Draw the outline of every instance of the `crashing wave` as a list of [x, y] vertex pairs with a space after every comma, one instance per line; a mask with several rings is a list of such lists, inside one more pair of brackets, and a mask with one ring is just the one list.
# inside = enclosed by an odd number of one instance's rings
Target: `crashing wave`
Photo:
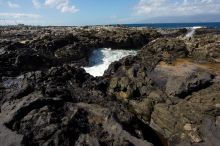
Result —
[[85, 71], [93, 76], [102, 76], [104, 73], [107, 68], [108, 70], [108, 68], [110, 64], [123, 58], [130, 55], [134, 55], [133, 56], [137, 54], [137, 51], [135, 50], [113, 50], [109, 48], [100, 48], [102, 49], [97, 49], [93, 51], [89, 59], [89, 67], [84, 67]]
[[190, 38], [194, 36], [196, 29], [204, 28], [206, 27], [199, 26], [196, 26], [188, 28], [190, 31], [186, 34], [185, 38]]

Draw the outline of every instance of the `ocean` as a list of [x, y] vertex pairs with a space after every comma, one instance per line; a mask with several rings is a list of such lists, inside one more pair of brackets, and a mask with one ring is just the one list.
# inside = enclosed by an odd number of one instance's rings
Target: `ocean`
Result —
[[141, 27], [156, 28], [187, 28], [196, 27], [194, 26], [199, 27], [213, 28], [217, 28], [220, 29], [220, 22], [209, 22], [205, 23], [149, 23], [143, 24], [145, 23], [141, 24], [123, 24], [124, 26], [131, 27]]
[[[135, 56], [137, 54], [137, 50], [133, 50], [130, 48], [131, 50], [123, 50], [121, 49], [117, 50], [113, 50], [110, 48], [100, 48], [93, 51], [89, 59], [89, 66], [85, 67], [83, 67], [87, 73], [88, 73], [93, 76], [103, 76], [104, 73], [106, 69], [108, 69], [109, 66], [112, 62], [120, 60], [120, 59], [129, 55]], [[195, 32], [196, 29], [205, 27], [206, 28], [216, 28], [220, 29], [220, 22], [215, 22], [217, 23], [166, 23], [146, 24], [124, 24], [121, 26], [134, 27], [139, 27], [158, 28], [165, 28], [169, 29], [180, 28], [185, 28], [189, 29], [189, 31], [186, 35], [185, 37], [188, 38], [193, 36]]]

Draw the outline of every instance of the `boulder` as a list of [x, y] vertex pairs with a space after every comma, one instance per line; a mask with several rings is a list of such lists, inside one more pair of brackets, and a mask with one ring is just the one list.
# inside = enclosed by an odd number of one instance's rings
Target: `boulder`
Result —
[[188, 95], [199, 90], [207, 87], [211, 85], [213, 81], [214, 75], [207, 70], [203, 68], [196, 64], [186, 60], [178, 60], [172, 64], [171, 65], [166, 63], [162, 62], [156, 66], [154, 70], [150, 73], [150, 76], [159, 88], [165, 92], [168, 96], [174, 96], [178, 97], [183, 98]]

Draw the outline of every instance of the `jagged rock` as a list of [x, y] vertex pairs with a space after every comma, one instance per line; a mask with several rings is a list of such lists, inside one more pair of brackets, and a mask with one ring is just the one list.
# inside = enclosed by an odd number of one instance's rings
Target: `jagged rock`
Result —
[[[183, 146], [204, 146], [208, 145], [212, 146], [216, 146], [218, 145], [220, 141], [219, 142], [220, 131], [220, 127], [214, 123], [215, 121], [213, 117], [209, 116], [205, 116], [202, 120], [202, 125], [200, 131], [200, 132], [203, 137], [203, 141], [199, 141], [199, 143], [190, 143], [192, 142], [188, 140], [182, 141], [178, 141], [178, 138], [172, 137], [172, 139], [169, 144], [172, 146], [174, 145]], [[196, 137], [192, 137], [196, 139], [193, 140], [197, 140]], [[191, 136], [193, 135], [191, 134], [190, 134]]]
[[74, 45], [68, 45], [62, 48], [57, 49], [55, 53], [55, 57], [59, 58], [60, 60], [65, 61], [67, 59], [72, 60], [72, 61], [81, 59], [86, 57], [87, 53], [86, 52], [86, 48], [82, 48]]
[[[2, 106], [2, 121], [4, 121], [8, 128], [16, 131], [22, 135], [25, 135], [22, 139], [22, 144], [27, 145], [72, 145], [75, 143], [79, 143], [78, 137], [82, 134], [89, 134], [99, 140], [98, 143], [100, 144], [113, 145], [124, 145], [131, 144], [139, 146], [140, 145], [152, 145], [144, 140], [137, 137], [131, 135], [128, 131], [124, 130], [123, 123], [118, 123], [114, 116], [115, 113], [113, 109], [104, 108], [100, 106], [96, 105], [81, 103], [74, 104], [69, 102], [64, 103], [62, 99], [50, 98], [44, 97], [39, 93], [33, 93], [29, 95], [24, 97], [17, 102], [16, 101], [10, 102], [5, 102]], [[135, 117], [130, 114], [131, 117], [127, 118], [127, 120], [131, 120]], [[131, 121], [124, 121], [124, 123], [131, 123]], [[15, 139], [20, 138], [16, 136]], [[124, 114], [125, 117], [128, 114]], [[119, 108], [120, 111], [120, 107], [115, 107]]]
[[28, 54], [21, 54], [16, 57], [14, 64], [19, 70], [24, 71], [22, 70], [30, 71], [34, 71], [40, 68], [47, 68], [49, 66], [54, 64], [49, 58], [43, 55], [34, 54], [30, 53], [32, 54], [26, 53]]
[[158, 32], [162, 34], [163, 36], [168, 37], [177, 38], [175, 37], [185, 36], [186, 32], [187, 34], [187, 29], [185, 28], [181, 28], [183, 29], [158, 29]]
[[[99, 27], [78, 28], [70, 27], [40, 27], [36, 29], [31, 27], [24, 28], [4, 27], [0, 37], [0, 82], [3, 95], [0, 99], [0, 144], [5, 146], [14, 145], [62, 145], [66, 146], [73, 145], [111, 145], [115, 146], [128, 145], [153, 145], [157, 146], [168, 145], [215, 145], [219, 143], [220, 87], [219, 72], [219, 64], [198, 64], [198, 60], [208, 62], [218, 62], [219, 57], [218, 52], [218, 32], [207, 30], [208, 34], [203, 30], [196, 31], [195, 36], [190, 39], [180, 38], [186, 33], [184, 29], [168, 30], [160, 31], [153, 29], [117, 27]], [[88, 58], [93, 48], [107, 47], [129, 49], [139, 49], [137, 56], [129, 56], [111, 64], [109, 68], [102, 77], [93, 77], [85, 72], [85, 70], [79, 67], [88, 63]]]
[[[219, 83], [216, 83], [216, 84], [196, 92], [189, 96], [184, 100], [179, 101], [179, 103], [175, 104], [170, 104], [166, 103], [158, 104], [154, 107], [154, 110], [151, 116], [152, 117], [151, 122], [151, 127], [152, 127], [157, 131], [167, 138], [175, 139], [175, 137], [178, 137], [179, 141], [178, 139], [175, 144], [174, 142], [172, 145], [176, 145], [180, 142], [182, 142], [187, 139], [189, 138], [190, 139], [192, 143], [198, 143], [202, 141], [207, 140], [206, 135], [201, 134], [202, 127], [202, 123], [201, 122], [205, 115], [210, 115], [208, 116], [214, 117], [219, 114], [220, 110], [219, 109], [216, 105], [220, 102], [220, 96], [219, 87], [220, 87]], [[215, 142], [208, 138], [211, 141], [215, 143]]]
[[[139, 97], [147, 96], [152, 89], [153, 91], [152, 83], [151, 79], [147, 77], [147, 74], [146, 69], [137, 64], [131, 64], [126, 61], [129, 61], [125, 58], [122, 62], [123, 65], [125, 61], [126, 67], [122, 65], [120, 68], [118, 68], [113, 76], [116, 76], [111, 78], [108, 90], [109, 95], [113, 96], [113, 95], [117, 97], [119, 99], [126, 101], [132, 99], [141, 98]], [[111, 65], [109, 69], [106, 73], [107, 75], [109, 71], [110, 72], [112, 73], [115, 71], [111, 71]]]
[[219, 53], [220, 47], [220, 37], [219, 33], [217, 34], [209, 34], [207, 30], [207, 34], [205, 35], [200, 33], [194, 36], [194, 38], [188, 41], [186, 41], [187, 47], [190, 52], [190, 53], [195, 60], [202, 62], [220, 62], [220, 51]]
[[[23, 133], [25, 136], [25, 144], [28, 145], [36, 144], [43, 145], [50, 145], [48, 144], [57, 145], [74, 145], [75, 141], [77, 145], [80, 144], [82, 140], [82, 134], [89, 134], [96, 138], [96, 144], [117, 145], [123, 145], [132, 144], [137, 146], [142, 145], [147, 145], [145, 146], [152, 145], [146, 141], [137, 138], [131, 135], [126, 131], [122, 128], [121, 124], [117, 123], [112, 116], [112, 114], [109, 109], [103, 108], [96, 105], [90, 105], [81, 103], [73, 104], [68, 103], [63, 106], [58, 108], [60, 109], [55, 109], [51, 107], [44, 107], [37, 111], [33, 111], [22, 119], [19, 130], [18, 128], [19, 133]], [[93, 141], [89, 140], [89, 144], [93, 144]], [[30, 124], [35, 126], [33, 127], [29, 127]], [[51, 124], [47, 123], [51, 121]], [[58, 117], [54, 115], [59, 115]], [[65, 113], [62, 111], [65, 110]], [[44, 138], [48, 137], [48, 139]], [[28, 129], [31, 128], [32, 130]]]
[[202, 35], [207, 35], [207, 34], [211, 35], [215, 35], [218, 34], [216, 35], [220, 34], [220, 30], [219, 29], [209, 28], [198, 28], [200, 29], [196, 29], [195, 33], [196, 31], [195, 35], [197, 36]]
[[[144, 29], [140, 30], [131, 28], [121, 28], [113, 27], [109, 29], [100, 27], [90, 28], [85, 29], [70, 27], [67, 29], [61, 27], [55, 28], [52, 27], [44, 28], [39, 27], [36, 31], [35, 28], [30, 27], [27, 32], [24, 30], [28, 28], [21, 28], [15, 31], [11, 31], [16, 28], [5, 29], [5, 30], [1, 32], [0, 41], [0, 65], [5, 67], [4, 69], [0, 69], [0, 75], [17, 75], [22, 72], [34, 71], [39, 70], [44, 70], [49, 68], [53, 66], [59, 66], [65, 63], [73, 63], [78, 66], [83, 66], [88, 64], [88, 57], [93, 48], [97, 48], [106, 47], [117, 48], [121, 49], [140, 48], [147, 43], [160, 36], [160, 35], [156, 30], [148, 29]], [[13, 40], [14, 36], [12, 34], [18, 37]], [[7, 41], [7, 37], [9, 39], [13, 41]], [[20, 33], [23, 35], [16, 35]]]
[[82, 134], [82, 136], [81, 134], [79, 138], [76, 142], [75, 145], [78, 146], [88, 145], [89, 146], [100, 146], [100, 145], [97, 138], [92, 137], [87, 134]]
[[129, 105], [131, 109], [134, 113], [138, 115], [139, 118], [148, 123], [149, 123], [151, 119], [151, 115], [154, 109], [154, 107], [156, 104], [164, 102], [165, 99], [164, 94], [159, 91], [153, 91], [147, 96], [143, 98], [145, 99], [139, 100], [131, 100], [129, 101]]
[[[140, 145], [153, 145], [146, 140], [149, 140], [154, 143], [160, 142], [160, 140], [156, 142], [150, 137], [146, 137], [144, 131], [147, 125], [142, 122], [133, 114], [128, 111], [124, 106], [109, 98], [104, 98], [103, 88], [99, 88], [100, 84], [102, 85], [106, 84], [104, 81], [100, 82], [89, 75], [82, 69], [79, 69], [66, 65], [62, 67], [54, 67], [44, 74], [41, 72], [33, 72], [25, 74], [22, 78], [17, 79], [13, 81], [16, 86], [12, 92], [8, 93], [1, 104], [1, 117], [2, 124], [6, 125], [8, 129], [23, 136], [19, 140], [19, 144], [26, 145], [72, 145], [76, 144], [80, 145], [84, 142], [83, 138], [89, 140], [89, 144], [95, 143], [109, 145], [125, 145], [130, 144], [139, 146]], [[31, 90], [29, 90], [29, 85], [31, 85]], [[20, 138], [15, 135], [15, 139]], [[155, 133], [154, 136], [159, 139]], [[89, 136], [84, 137], [86, 134]]]
[[220, 47], [220, 42], [218, 43], [214, 42], [216, 43], [212, 43], [202, 46], [199, 47], [194, 49], [194, 51], [192, 52], [193, 58], [194, 56], [197, 60], [201, 61], [204, 61], [217, 62], [219, 63], [220, 61], [220, 51], [219, 53]]
[[170, 39], [164, 38], [160, 38], [162, 39], [157, 39], [149, 43], [149, 44], [142, 48], [139, 54], [139, 55], [142, 60], [144, 64], [145, 62], [148, 66], [150, 57], [152, 61], [157, 63], [162, 60], [167, 62], [171, 62], [177, 58], [180, 58], [185, 57], [188, 55], [188, 51], [184, 42], [185, 41], [179, 40], [181, 39], [169, 38]]

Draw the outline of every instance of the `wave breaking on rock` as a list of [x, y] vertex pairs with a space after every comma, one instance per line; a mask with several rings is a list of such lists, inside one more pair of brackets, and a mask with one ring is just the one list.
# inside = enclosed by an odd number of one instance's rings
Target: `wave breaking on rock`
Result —
[[84, 67], [87, 73], [91, 74], [93, 76], [102, 76], [104, 74], [105, 70], [107, 70], [110, 64], [123, 58], [130, 55], [134, 56], [138, 53], [137, 52], [136, 50], [113, 50], [110, 48], [100, 48], [102, 49], [97, 49], [93, 51], [89, 59], [89, 67]]

